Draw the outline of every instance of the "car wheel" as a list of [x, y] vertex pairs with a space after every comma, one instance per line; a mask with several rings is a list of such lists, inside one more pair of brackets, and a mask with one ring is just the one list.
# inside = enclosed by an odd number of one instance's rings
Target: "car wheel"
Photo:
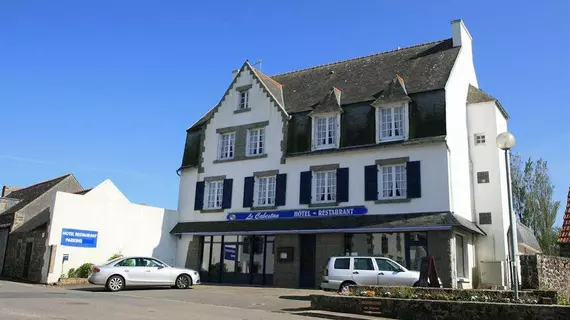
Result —
[[178, 289], [187, 289], [191, 287], [192, 285], [192, 279], [187, 275], [183, 274], [178, 276], [175, 283], [175, 287]]
[[356, 285], [354, 282], [350, 281], [346, 281], [342, 283], [339, 288], [339, 292], [349, 291], [349, 286]]
[[112, 275], [107, 281], [106, 287], [109, 291], [113, 292], [117, 292], [123, 289], [125, 285], [125, 283], [124, 278], [118, 275]]

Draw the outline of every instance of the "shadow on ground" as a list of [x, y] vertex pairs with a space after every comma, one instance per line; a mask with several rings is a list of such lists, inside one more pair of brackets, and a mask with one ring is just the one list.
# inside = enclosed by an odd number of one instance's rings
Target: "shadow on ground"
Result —
[[279, 299], [291, 300], [302, 301], [311, 301], [311, 297], [308, 295], [304, 296], [294, 295], [286, 295], [282, 296], [279, 296]]
[[[74, 291], [95, 292], [107, 292], [111, 293], [105, 287], [99, 286], [91, 286], [87, 287], [80, 287], [76, 288], [70, 287], [62, 287], [70, 290]], [[151, 291], [172, 290], [176, 290], [169, 287], [128, 287], [121, 290], [124, 291]], [[190, 289], [184, 289], [187, 290], [192, 290], [192, 288], [188, 288]]]

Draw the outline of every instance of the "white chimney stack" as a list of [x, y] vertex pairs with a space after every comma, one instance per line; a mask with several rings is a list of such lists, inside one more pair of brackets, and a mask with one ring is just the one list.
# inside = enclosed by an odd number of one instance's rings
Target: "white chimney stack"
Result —
[[451, 21], [452, 29], [452, 38], [454, 47], [461, 46], [467, 46], [471, 49], [472, 38], [468, 30], [465, 25], [461, 19]]

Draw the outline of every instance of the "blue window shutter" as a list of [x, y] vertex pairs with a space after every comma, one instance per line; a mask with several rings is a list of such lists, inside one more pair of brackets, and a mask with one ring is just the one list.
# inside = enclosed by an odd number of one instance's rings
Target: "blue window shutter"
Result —
[[203, 210], [204, 194], [205, 185], [204, 181], [199, 181], [201, 182], [196, 182], [195, 198], [194, 209], [195, 210]]
[[233, 179], [224, 179], [223, 186], [222, 210], [223, 209], [231, 208], [232, 196]]
[[336, 172], [337, 186], [336, 192], [337, 190], [336, 198], [337, 202], [348, 202], [349, 200], [349, 168], [338, 168]]
[[407, 174], [407, 198], [421, 198], [421, 178], [420, 165], [420, 161], [413, 161], [411, 162], [407, 162], [406, 170]]
[[369, 166], [365, 166], [365, 175], [364, 180], [365, 186], [365, 201], [374, 201], [378, 199], [378, 165], [371, 165]]
[[286, 203], [286, 192], [287, 178], [287, 174], [278, 174], [276, 177], [276, 184], [275, 205], [278, 206], [284, 206]]
[[310, 171], [300, 172], [299, 200], [299, 204], [310, 204], [311, 202], [312, 177], [312, 172]]
[[244, 180], [244, 189], [243, 202], [243, 206], [244, 208], [253, 207], [254, 187], [254, 181], [255, 183], [254, 177], [245, 177]]

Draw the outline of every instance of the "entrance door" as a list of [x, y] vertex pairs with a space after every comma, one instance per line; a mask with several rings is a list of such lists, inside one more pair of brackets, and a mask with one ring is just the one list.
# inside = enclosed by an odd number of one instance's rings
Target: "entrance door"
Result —
[[316, 234], [301, 234], [300, 237], [300, 246], [301, 244], [300, 252], [300, 288], [315, 288], [315, 276], [316, 272], [315, 265], [316, 241]]
[[31, 259], [33, 244], [33, 242], [26, 242], [25, 257], [23, 268], [23, 278], [27, 279], [29, 276], [29, 271]]

